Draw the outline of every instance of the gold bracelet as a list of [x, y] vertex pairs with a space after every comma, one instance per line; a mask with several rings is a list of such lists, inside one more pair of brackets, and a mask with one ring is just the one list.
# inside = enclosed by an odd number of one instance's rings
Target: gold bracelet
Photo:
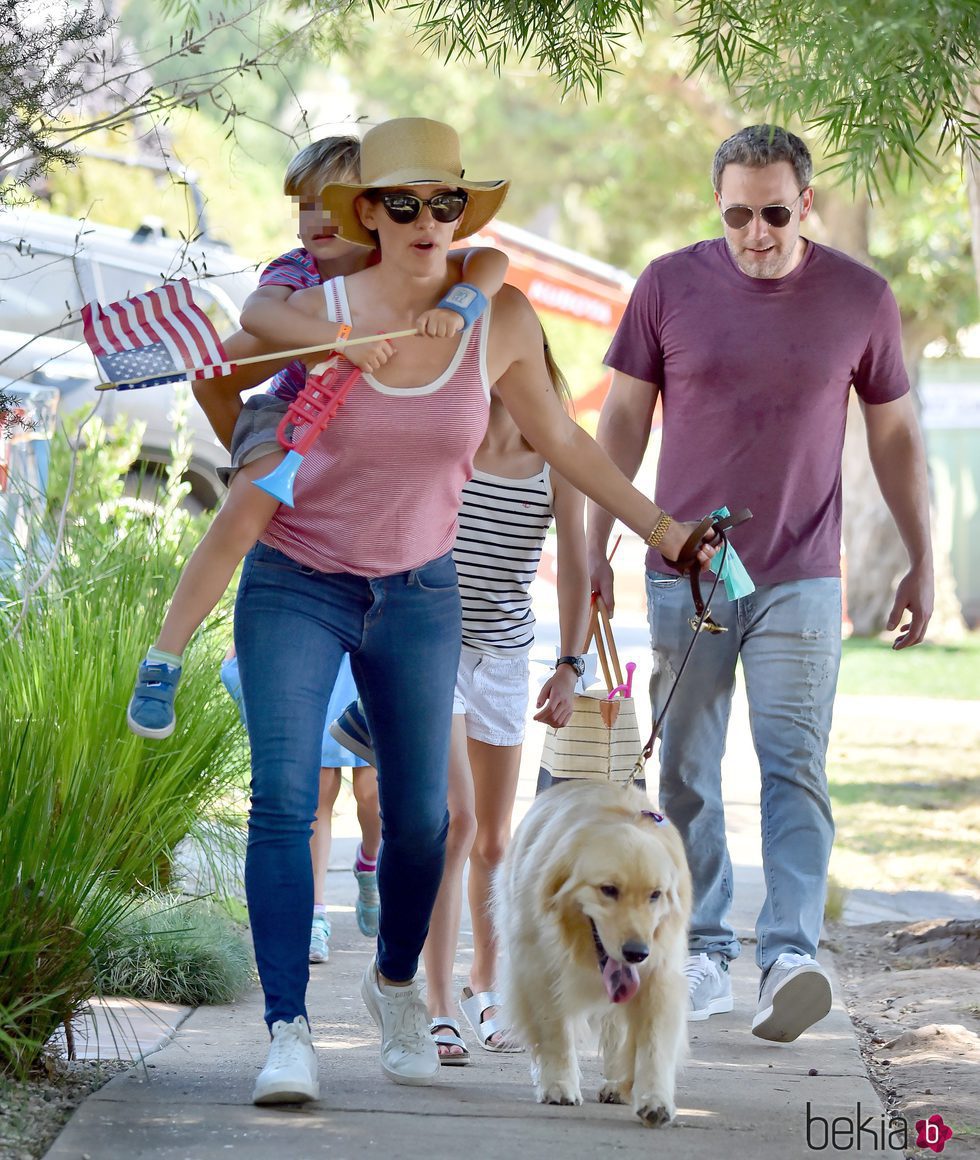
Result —
[[655, 549], [659, 547], [673, 521], [671, 516], [663, 512], [652, 530], [645, 541], [648, 546]]

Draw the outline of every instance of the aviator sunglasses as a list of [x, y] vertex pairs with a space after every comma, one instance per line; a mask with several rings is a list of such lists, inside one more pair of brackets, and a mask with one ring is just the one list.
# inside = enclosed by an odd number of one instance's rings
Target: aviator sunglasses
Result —
[[427, 200], [412, 194], [392, 192], [379, 192], [368, 195], [372, 201], [380, 202], [390, 219], [397, 224], [408, 224], [416, 220], [420, 215], [424, 206], [428, 207], [434, 220], [441, 223], [449, 223], [460, 219], [466, 207], [468, 198], [466, 191], [460, 190], [440, 192]]
[[796, 205], [804, 194], [804, 189], [790, 205], [775, 204], [767, 205], [756, 211], [745, 205], [732, 205], [721, 211], [721, 215], [726, 224], [731, 228], [737, 230], [743, 229], [749, 225], [756, 213], [769, 225], [776, 228], [783, 228], [789, 223]]

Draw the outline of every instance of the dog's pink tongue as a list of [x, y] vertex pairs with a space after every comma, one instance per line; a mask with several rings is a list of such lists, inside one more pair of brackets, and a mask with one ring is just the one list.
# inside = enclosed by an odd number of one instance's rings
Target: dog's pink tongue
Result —
[[628, 1002], [636, 993], [639, 987], [639, 975], [633, 964], [621, 963], [609, 957], [605, 963], [602, 974], [604, 984], [611, 1001], [616, 1004]]

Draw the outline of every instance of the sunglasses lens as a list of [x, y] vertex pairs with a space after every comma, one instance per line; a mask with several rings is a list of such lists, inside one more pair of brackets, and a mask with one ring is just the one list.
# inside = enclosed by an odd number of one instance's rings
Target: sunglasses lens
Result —
[[[759, 216], [769, 225], [776, 228], [783, 228], [788, 224], [792, 216], [793, 209], [784, 205], [774, 205], [763, 206], [759, 211]], [[747, 206], [736, 205], [728, 208], [722, 214], [724, 221], [730, 228], [738, 230], [747, 227], [753, 218], [753, 210]]]
[[421, 212], [422, 202], [416, 197], [410, 195], [388, 194], [382, 197], [382, 203], [390, 219], [399, 224], [407, 224], [415, 220]]
[[788, 223], [792, 215], [792, 210], [788, 207], [781, 205], [772, 205], [761, 208], [760, 214], [764, 221], [770, 225], [777, 228], [784, 228]]
[[723, 219], [730, 228], [738, 230], [744, 228], [751, 222], [753, 215], [752, 210], [746, 206], [731, 206], [722, 213]]
[[465, 193], [460, 191], [450, 193], [438, 194], [428, 202], [431, 213], [435, 220], [442, 223], [452, 222], [458, 220], [464, 212], [467, 202], [467, 197]]

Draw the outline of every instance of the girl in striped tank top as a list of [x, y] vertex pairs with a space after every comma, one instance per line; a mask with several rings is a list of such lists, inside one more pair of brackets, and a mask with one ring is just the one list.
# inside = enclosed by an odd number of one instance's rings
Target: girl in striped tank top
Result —
[[[594, 441], [569, 418], [549, 382], [537, 317], [521, 292], [504, 285], [487, 308], [474, 310], [461, 337], [405, 337], [379, 371], [364, 375], [304, 461], [310, 468], [294, 509], [279, 509], [244, 563], [236, 606], [235, 639], [252, 755], [251, 805], [245, 876], [251, 928], [272, 1043], [252, 1096], [255, 1103], [296, 1103], [318, 1098], [319, 1083], [306, 1012], [307, 954], [312, 887], [309, 841], [326, 704], [343, 653], [348, 653], [374, 742], [384, 834], [377, 876], [381, 902], [377, 953], [362, 979], [361, 995], [380, 1031], [382, 1072], [397, 1084], [433, 1084], [441, 1064], [415, 977], [442, 874], [448, 825], [447, 788], [453, 697], [459, 666], [462, 630], [459, 590], [452, 554], [461, 495], [487, 427], [491, 383], [527, 441], [577, 487], [645, 538], [657, 524], [661, 551], [675, 560], [695, 526], [673, 523], [626, 479]], [[464, 176], [458, 138], [449, 126], [424, 118], [403, 118], [375, 126], [362, 141], [360, 183], [328, 183], [320, 195], [343, 239], [380, 249], [382, 260], [331, 287], [331, 296], [361, 332], [403, 331], [452, 292], [464, 311], [474, 305], [473, 289], [457, 285], [447, 257], [454, 238], [473, 235], [498, 211], [508, 182], [476, 182]], [[287, 301], [315, 321], [329, 319], [327, 297], [316, 289], [295, 292]], [[714, 550], [704, 544], [698, 553], [705, 564]]]
[[[489, 908], [492, 876], [508, 844], [516, 795], [528, 699], [529, 653], [535, 634], [529, 592], [548, 529], [554, 519], [557, 535], [560, 655], [570, 662], [581, 652], [587, 629], [590, 591], [584, 528], [584, 498], [528, 444], [498, 397], [492, 395], [488, 431], [475, 457], [473, 479], [464, 487], [454, 550], [463, 610], [463, 644], [455, 695], [449, 774], [450, 825], [445, 867], [424, 950], [430, 1028], [443, 1065], [463, 1065], [470, 1059], [450, 1012], [454, 1011], [453, 972], [461, 919], [463, 868], [469, 856], [468, 900], [473, 932], [473, 958], [459, 1007], [483, 1048], [490, 1051], [516, 1050], [496, 1015], [499, 999], [495, 991], [496, 949]], [[570, 720], [578, 673], [573, 663], [561, 663], [539, 692], [535, 720], [560, 728]], [[570, 392], [544, 341], [554, 391], [569, 404]]]
[[[528, 590], [537, 572], [545, 537], [553, 521], [557, 530], [558, 592], [561, 661], [540, 691], [535, 719], [560, 729], [570, 721], [581, 650], [588, 626], [590, 589], [584, 526], [584, 496], [560, 476], [526, 441], [496, 394], [492, 391], [487, 432], [475, 456], [473, 478], [464, 486], [453, 555], [458, 575], [462, 609], [462, 650], [454, 697], [448, 796], [450, 819], [445, 866], [424, 949], [427, 1008], [442, 1065], [464, 1066], [471, 1061], [454, 1015], [453, 976], [461, 917], [463, 869], [469, 857], [468, 898], [473, 934], [473, 956], [468, 985], [459, 1000], [460, 1009], [483, 1049], [496, 1052], [518, 1051], [495, 1014], [500, 1000], [495, 990], [496, 950], [489, 910], [491, 879], [509, 841], [518, 781], [529, 693], [529, 659], [535, 622]], [[329, 728], [335, 739], [370, 763], [375, 761], [370, 734], [359, 703], [354, 701]], [[569, 407], [572, 395], [544, 340], [546, 363], [556, 395]]]

